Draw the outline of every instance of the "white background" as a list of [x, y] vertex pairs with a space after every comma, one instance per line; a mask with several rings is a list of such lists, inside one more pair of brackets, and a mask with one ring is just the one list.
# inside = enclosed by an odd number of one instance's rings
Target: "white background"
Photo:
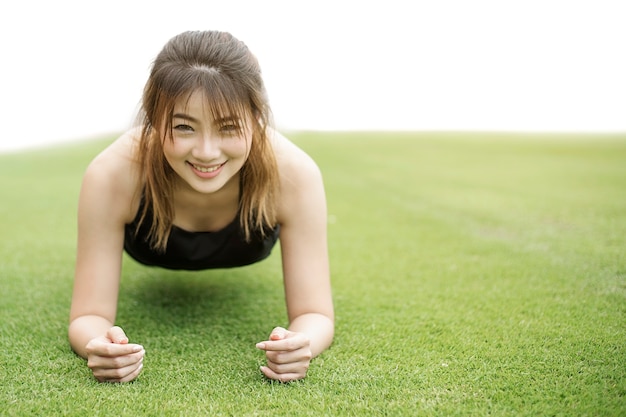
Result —
[[626, 131], [626, 1], [611, 0], [441, 0], [415, 1], [267, 0], [193, 1], [183, 0], [35, 1], [3, 2], [0, 8], [0, 121], [2, 125], [0, 151], [95, 136], [124, 130], [132, 124], [152, 59], [169, 38], [185, 30], [216, 29], [229, 31], [247, 44], [260, 61], [278, 127], [284, 130], [475, 130], [534, 131]]

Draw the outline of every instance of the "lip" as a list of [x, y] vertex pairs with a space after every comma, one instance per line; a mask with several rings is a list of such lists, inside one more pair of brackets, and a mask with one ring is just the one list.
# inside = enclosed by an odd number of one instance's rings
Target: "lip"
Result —
[[[223, 167], [227, 162], [227, 161], [220, 164], [207, 165], [201, 164], [197, 164], [187, 161], [187, 163], [190, 167], [196, 176], [204, 179], [208, 179], [216, 177], [221, 171]], [[198, 168], [204, 169], [202, 171]], [[206, 172], [204, 170], [210, 170]]]

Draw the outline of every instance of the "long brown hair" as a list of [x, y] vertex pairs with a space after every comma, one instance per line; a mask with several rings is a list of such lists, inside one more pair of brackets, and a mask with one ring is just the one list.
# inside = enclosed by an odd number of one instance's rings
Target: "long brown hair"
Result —
[[201, 90], [209, 100], [209, 106], [214, 117], [227, 115], [251, 122], [252, 136], [249, 155], [240, 172], [241, 187], [239, 205], [241, 227], [247, 240], [255, 233], [265, 234], [276, 223], [276, 210], [279, 187], [278, 171], [273, 151], [268, 139], [268, 130], [271, 120], [271, 114], [265, 89], [258, 63], [245, 44], [226, 32], [210, 31], [192, 31], [179, 34], [168, 41], [156, 58], [143, 92], [141, 113], [142, 127], [138, 151], [140, 177], [143, 182], [141, 191], [144, 202], [137, 228], [151, 216], [151, 228], [148, 238], [153, 248], [164, 252], [173, 222], [173, 197], [175, 173], [166, 160], [163, 151], [164, 140], [172, 140], [172, 117], [176, 100], [188, 98], [194, 91]]

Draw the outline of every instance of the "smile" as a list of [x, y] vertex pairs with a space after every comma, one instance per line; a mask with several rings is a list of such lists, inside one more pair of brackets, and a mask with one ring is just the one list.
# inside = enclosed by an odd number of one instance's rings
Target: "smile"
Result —
[[207, 167], [202, 166], [191, 163], [189, 164], [195, 169], [200, 172], [205, 173], [211, 173], [216, 171], [222, 167], [226, 162], [223, 163], [218, 165]]

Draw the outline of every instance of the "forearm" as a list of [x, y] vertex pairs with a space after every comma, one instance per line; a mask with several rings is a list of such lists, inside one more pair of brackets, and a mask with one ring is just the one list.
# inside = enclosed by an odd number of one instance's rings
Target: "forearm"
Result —
[[320, 313], [307, 313], [297, 317], [290, 323], [289, 328], [290, 331], [303, 333], [309, 337], [312, 356], [316, 357], [330, 346], [333, 340], [334, 334], [334, 320]]
[[71, 321], [68, 331], [69, 340], [72, 348], [80, 357], [87, 358], [87, 353], [85, 347], [92, 339], [105, 335], [109, 329], [113, 326], [113, 323], [103, 317], [95, 315], [83, 315], [85, 316], [80, 316]]

